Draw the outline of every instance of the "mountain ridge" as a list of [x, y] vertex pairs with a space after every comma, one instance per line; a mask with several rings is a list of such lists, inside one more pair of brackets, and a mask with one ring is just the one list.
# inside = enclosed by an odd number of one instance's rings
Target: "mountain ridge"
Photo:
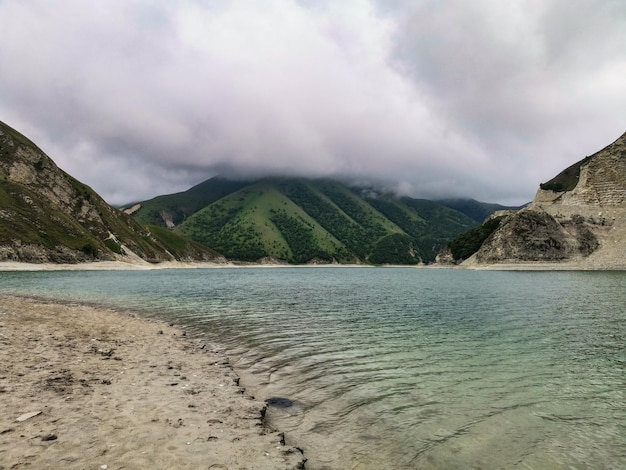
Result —
[[461, 200], [435, 201], [394, 196], [391, 192], [369, 187], [352, 186], [337, 180], [278, 177], [270, 177], [237, 181], [215, 177], [182, 192], [160, 196], [131, 205], [126, 211], [144, 224], [165, 226], [193, 240], [216, 249], [230, 259], [252, 262], [268, 259], [295, 264], [322, 263], [413, 264], [432, 262], [438, 249], [456, 234], [483, 221], [483, 215], [505, 207], [471, 200], [463, 200], [467, 214], [455, 207]]
[[277, 177], [238, 181], [215, 177], [177, 194], [160, 196], [136, 204], [124, 211], [113, 208], [88, 186], [61, 170], [36, 144], [14, 129], [0, 121], [0, 261], [74, 263], [90, 261], [129, 260], [156, 263], [167, 261], [223, 261], [221, 253], [233, 261], [303, 264], [313, 263], [402, 264], [430, 263], [439, 249], [455, 235], [480, 223], [483, 216], [503, 207], [471, 200], [432, 201], [398, 196], [379, 188], [352, 186], [336, 180]]

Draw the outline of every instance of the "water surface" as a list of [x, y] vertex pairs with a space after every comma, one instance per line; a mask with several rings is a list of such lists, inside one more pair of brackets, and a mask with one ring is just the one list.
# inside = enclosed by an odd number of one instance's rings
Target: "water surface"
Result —
[[287, 398], [270, 410], [270, 419], [310, 458], [307, 469], [520, 468], [525, 469], [626, 468], [626, 348], [626, 272], [504, 272], [401, 268], [251, 268], [141, 271], [43, 272], [0, 273], [0, 291], [104, 305], [176, 322], [222, 346], [242, 373], [247, 384], [259, 397]]

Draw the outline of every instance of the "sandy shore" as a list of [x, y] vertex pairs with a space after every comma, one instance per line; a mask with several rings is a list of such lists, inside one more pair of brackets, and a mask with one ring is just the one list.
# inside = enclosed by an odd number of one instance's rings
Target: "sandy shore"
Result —
[[182, 331], [163, 323], [144, 320], [107, 310], [78, 305], [66, 305], [0, 295], [0, 457], [0, 470], [25, 468], [112, 469], [154, 469], [177, 468], [202, 469], [304, 469], [304, 457], [298, 449], [284, 444], [283, 435], [265, 426], [263, 419], [265, 404], [246, 395], [226, 358], [213, 351], [211, 345], [185, 338]]
[[[225, 262], [221, 263], [209, 262], [182, 262], [174, 261], [170, 262], [152, 263], [140, 261], [103, 261], [68, 264], [42, 263], [30, 263], [10, 261], [0, 261], [0, 272], [23, 271], [73, 271], [96, 270], [138, 270], [189, 269], [199, 269], [250, 268], [266, 269], [279, 268], [345, 268], [373, 268], [373, 265], [351, 264], [307, 264], [297, 265], [272, 263]], [[417, 266], [400, 265], [391, 267], [429, 267], [427, 266]]]
[[0, 261], [0, 272], [5, 271], [65, 271], [69, 270], [73, 271], [90, 270], [148, 270], [171, 269], [215, 268], [222, 268], [236, 266], [231, 263], [221, 263], [201, 262], [195, 263], [173, 262], [152, 263], [132, 261], [105, 261], [68, 264], [42, 263], [30, 263], [10, 261]]
[[[0, 272], [7, 271], [53, 271], [112, 270], [143, 270], [216, 268], [214, 269], [235, 268], [256, 268], [261, 269], [284, 268], [366, 268], [371, 269], [376, 267], [371, 265], [323, 264], [302, 265], [247, 263], [239, 263], [229, 262], [221, 263], [201, 262], [195, 263], [173, 262], [166, 262], [155, 264], [144, 262], [106, 261], [71, 264], [35, 263], [30, 263], [3, 261], [0, 265]], [[590, 256], [589, 260], [578, 260], [558, 262], [527, 262], [483, 264], [477, 263], [471, 259], [460, 265], [435, 264], [425, 265], [385, 265], [382, 267], [393, 268], [430, 269], [456, 269], [506, 271], [593, 271], [626, 270], [626, 260], [616, 259], [597, 261]]]

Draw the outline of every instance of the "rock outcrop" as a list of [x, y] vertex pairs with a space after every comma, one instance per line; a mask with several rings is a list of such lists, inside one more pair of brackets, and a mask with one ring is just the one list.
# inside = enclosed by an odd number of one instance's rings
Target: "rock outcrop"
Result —
[[173, 235], [167, 234], [165, 238], [144, 227], [129, 216], [110, 206], [95, 192], [63, 171], [30, 140], [0, 121], [0, 261], [10, 261], [68, 263], [99, 260], [141, 260], [153, 262], [180, 260], [204, 260], [215, 259], [218, 255], [204, 247], [178, 238], [171, 244]]
[[626, 132], [611, 145], [569, 167], [547, 183], [542, 184], [531, 204], [508, 218], [487, 238], [478, 251], [463, 264], [467, 266], [502, 264], [522, 264], [541, 265], [547, 263], [557, 263], [565, 267], [577, 267], [583, 269], [626, 269]]

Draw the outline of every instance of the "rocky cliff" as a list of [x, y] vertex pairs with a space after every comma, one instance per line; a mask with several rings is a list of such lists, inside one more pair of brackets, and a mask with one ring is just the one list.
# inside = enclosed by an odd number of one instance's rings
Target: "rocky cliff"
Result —
[[216, 254], [207, 249], [178, 238], [174, 240], [167, 234], [159, 235], [141, 225], [129, 216], [110, 206], [90, 188], [64, 172], [30, 140], [0, 121], [0, 261], [10, 261], [69, 263], [98, 260], [141, 260], [155, 262], [177, 260], [206, 260], [215, 258]]
[[531, 204], [502, 221], [499, 226], [484, 242], [476, 253], [463, 264], [468, 266], [496, 264], [524, 264], [539, 265], [547, 263], [557, 263], [565, 267], [577, 267], [583, 269], [626, 269], [626, 132], [612, 144], [566, 169], [550, 181], [542, 184]]

